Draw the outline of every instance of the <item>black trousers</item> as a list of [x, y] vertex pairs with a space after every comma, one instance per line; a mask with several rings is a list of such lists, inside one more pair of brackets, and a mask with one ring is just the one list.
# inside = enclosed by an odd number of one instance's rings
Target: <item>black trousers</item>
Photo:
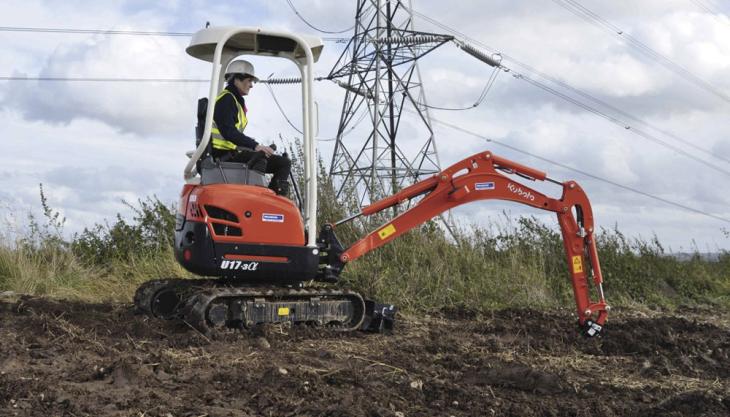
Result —
[[250, 151], [242, 151], [238, 152], [232, 151], [218, 151], [214, 149], [213, 153], [213, 157], [225, 162], [234, 162], [249, 163], [253, 157], [262, 158], [253, 164], [252, 168], [267, 173], [274, 174], [268, 187], [280, 195], [287, 195], [289, 190], [288, 179], [290, 175], [291, 165], [291, 161], [287, 156], [277, 155], [272, 155], [267, 158], [261, 157], [261, 153]]

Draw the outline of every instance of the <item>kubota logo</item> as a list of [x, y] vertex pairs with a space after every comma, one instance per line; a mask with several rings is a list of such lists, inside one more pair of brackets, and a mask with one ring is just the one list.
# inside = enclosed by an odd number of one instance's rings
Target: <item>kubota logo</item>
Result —
[[507, 187], [510, 191], [520, 196], [521, 197], [530, 201], [534, 201], [535, 200], [535, 196], [528, 191], [525, 191], [520, 187], [512, 183], [509, 183]]

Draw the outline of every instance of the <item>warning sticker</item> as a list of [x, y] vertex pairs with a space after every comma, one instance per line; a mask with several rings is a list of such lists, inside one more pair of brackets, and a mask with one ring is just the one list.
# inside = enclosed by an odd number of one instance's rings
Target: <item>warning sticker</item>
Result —
[[262, 216], [262, 221], [265, 222], [272, 222], [283, 223], [284, 221], [284, 216], [283, 214], [279, 214], [263, 213]]
[[582, 260], [582, 256], [574, 256], [572, 257], [573, 271], [575, 273], [579, 273], [583, 272]]
[[279, 307], [277, 312], [278, 314], [278, 316], [288, 316], [290, 312], [289, 308], [287, 307]]
[[389, 224], [378, 232], [379, 237], [383, 240], [387, 238], [396, 232], [396, 230], [393, 224]]
[[495, 183], [493, 182], [483, 182], [481, 183], [475, 183], [475, 189], [476, 191], [487, 190], [494, 190], [495, 188]]

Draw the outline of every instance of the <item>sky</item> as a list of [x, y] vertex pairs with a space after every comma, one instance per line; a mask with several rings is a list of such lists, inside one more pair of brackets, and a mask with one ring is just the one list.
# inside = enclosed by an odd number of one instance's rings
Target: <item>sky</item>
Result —
[[[501, 53], [503, 67], [481, 105], [466, 111], [430, 110], [442, 168], [484, 149], [546, 172], [552, 179], [578, 181], [591, 199], [597, 226], [645, 241], [655, 238], [670, 252], [730, 250], [730, 13], [730, 3], [717, 0], [684, 0], [602, 1], [594, 0], [458, 1], [412, 0], [415, 30], [454, 35], [488, 53]], [[28, 213], [40, 214], [39, 183], [43, 186], [49, 205], [66, 217], [65, 232], [70, 234], [132, 213], [126, 203], [154, 196], [167, 203], [175, 203], [183, 182], [185, 152], [194, 149], [195, 101], [209, 92], [207, 82], [148, 82], [0, 81], [0, 120], [3, 150], [0, 154], [0, 212], [5, 236], [23, 230]], [[328, 38], [352, 36], [352, 32], [328, 34], [353, 27], [356, 1], [291, 0], [300, 18], [285, 0], [249, 1], [167, 1], [2, 0], [0, 8], [0, 77], [149, 78], [208, 80], [211, 67], [185, 54], [188, 36], [143, 36], [21, 31], [10, 28], [45, 28], [192, 33], [209, 24], [251, 26], [318, 35], [327, 39], [314, 75], [326, 76], [346, 46]], [[445, 107], [467, 107], [476, 101], [493, 70], [449, 43], [418, 61], [424, 90], [430, 104]], [[287, 122], [264, 85], [258, 83], [248, 97], [249, 119], [247, 133], [262, 142], [287, 146], [300, 136]], [[461, 225], [491, 225], [531, 214], [551, 225], [557, 224], [552, 214], [509, 203], [486, 201], [457, 208], [454, 219]], [[345, 91], [326, 80], [314, 86], [319, 116], [319, 154], [329, 162]], [[282, 109], [296, 127], [302, 126], [297, 86], [273, 87]], [[295, 66], [283, 60], [252, 58], [260, 78], [298, 76]], [[555, 198], [561, 194], [558, 186], [526, 183]], [[575, 15], [575, 7], [582, 7], [590, 14]]]

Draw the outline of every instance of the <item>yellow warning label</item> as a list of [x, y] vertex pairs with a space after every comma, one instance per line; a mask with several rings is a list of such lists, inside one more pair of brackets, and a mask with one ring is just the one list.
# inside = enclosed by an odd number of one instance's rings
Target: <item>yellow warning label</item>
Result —
[[378, 232], [379, 237], [383, 240], [387, 238], [396, 232], [396, 230], [393, 224], [389, 224]]
[[290, 311], [288, 307], [279, 307], [278, 310], [278, 315], [281, 316], [288, 316]]
[[582, 260], [582, 256], [574, 256], [572, 257], [573, 271], [575, 273], [579, 273], [583, 272]]

